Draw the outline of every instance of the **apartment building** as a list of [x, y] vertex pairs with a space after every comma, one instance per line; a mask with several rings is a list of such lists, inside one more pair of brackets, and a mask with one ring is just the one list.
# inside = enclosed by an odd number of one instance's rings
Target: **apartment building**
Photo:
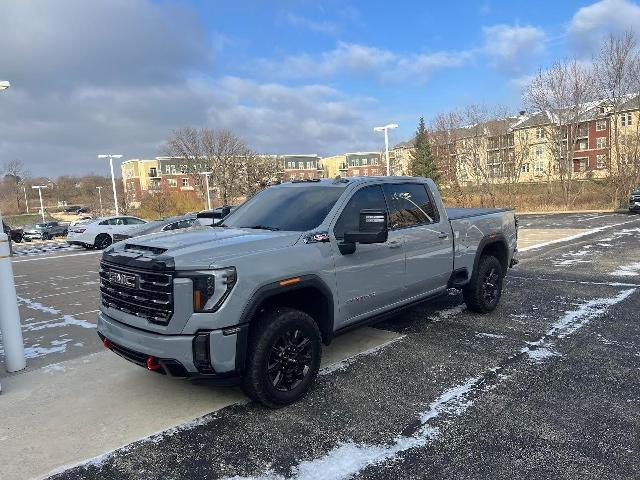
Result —
[[159, 162], [157, 158], [155, 159], [131, 159], [124, 161], [121, 165], [121, 173], [124, 186], [125, 198], [125, 202], [129, 205], [138, 205], [144, 193], [154, 188], [159, 180]]
[[344, 154], [321, 158], [320, 163], [323, 170], [323, 176], [326, 178], [334, 178], [337, 176], [342, 176], [346, 174], [347, 170], [346, 156]]
[[353, 153], [344, 153], [345, 163], [343, 170], [344, 176], [379, 176], [386, 175], [386, 166], [382, 159], [382, 156], [380, 152], [353, 152]]
[[281, 180], [284, 181], [308, 179], [316, 179], [324, 177], [324, 170], [319, 155], [313, 154], [289, 154], [279, 156], [283, 164], [283, 168], [281, 176]]

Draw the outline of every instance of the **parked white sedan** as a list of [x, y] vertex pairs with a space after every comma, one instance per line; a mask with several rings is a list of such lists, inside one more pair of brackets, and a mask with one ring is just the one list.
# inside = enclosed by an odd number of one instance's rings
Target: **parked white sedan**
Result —
[[67, 242], [71, 245], [80, 245], [86, 248], [104, 249], [112, 244], [114, 234], [124, 233], [142, 224], [147, 223], [145, 220], [135, 217], [129, 216], [112, 216], [114, 217], [99, 218], [90, 222], [77, 225], [68, 229]]

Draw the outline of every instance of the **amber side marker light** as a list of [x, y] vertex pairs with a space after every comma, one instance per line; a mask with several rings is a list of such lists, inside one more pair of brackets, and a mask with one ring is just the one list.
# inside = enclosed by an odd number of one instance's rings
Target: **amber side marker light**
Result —
[[193, 299], [194, 311], [198, 312], [199, 310], [200, 312], [202, 304], [201, 299], [201, 291], [197, 289], [196, 288], [193, 292]]
[[282, 280], [278, 283], [282, 286], [287, 286], [293, 284], [298, 283], [302, 280], [301, 279], [300, 277], [293, 277], [295, 278], [284, 279], [286, 280]]

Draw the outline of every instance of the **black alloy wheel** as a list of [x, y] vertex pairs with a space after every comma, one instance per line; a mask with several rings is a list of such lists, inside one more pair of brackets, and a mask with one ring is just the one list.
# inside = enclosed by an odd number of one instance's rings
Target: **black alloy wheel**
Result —
[[312, 341], [304, 335], [300, 329], [292, 329], [284, 332], [274, 343], [271, 349], [267, 365], [267, 372], [274, 388], [279, 391], [286, 392], [291, 391], [300, 385], [311, 370], [312, 358]]
[[108, 248], [111, 245], [112, 241], [111, 237], [107, 234], [100, 234], [95, 240], [95, 248], [101, 250]]

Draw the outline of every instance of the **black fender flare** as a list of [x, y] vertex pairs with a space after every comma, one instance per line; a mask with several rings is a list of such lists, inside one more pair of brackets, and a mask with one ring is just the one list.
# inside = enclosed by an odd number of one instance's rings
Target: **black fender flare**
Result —
[[238, 338], [236, 346], [236, 371], [242, 371], [244, 367], [248, 345], [249, 329], [252, 320], [258, 312], [261, 305], [270, 298], [285, 293], [294, 292], [301, 289], [311, 287], [320, 291], [328, 303], [327, 313], [328, 317], [318, 324], [323, 337], [327, 346], [333, 337], [334, 325], [334, 301], [332, 291], [320, 277], [313, 274], [297, 276], [265, 284], [254, 291], [240, 316]]
[[499, 244], [505, 250], [506, 254], [505, 268], [503, 272], [505, 276], [509, 265], [509, 251], [508, 242], [504, 234], [500, 233], [492, 233], [482, 238], [477, 248], [474, 260], [473, 269], [471, 276], [476, 272], [481, 257], [486, 247], [495, 244]]

